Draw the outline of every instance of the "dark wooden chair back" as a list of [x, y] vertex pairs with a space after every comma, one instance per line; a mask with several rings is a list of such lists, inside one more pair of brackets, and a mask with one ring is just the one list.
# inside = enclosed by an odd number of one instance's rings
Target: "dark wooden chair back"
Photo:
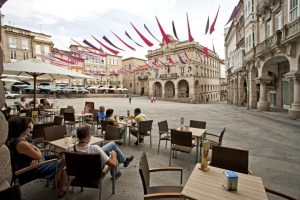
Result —
[[192, 140], [192, 132], [182, 131], [177, 130], [175, 129], [171, 129], [171, 144], [180, 145], [180, 146], [189, 147], [193, 147]]
[[147, 159], [146, 154], [147, 153], [143, 152], [141, 158], [140, 156], [139, 167], [139, 171], [143, 186], [144, 192], [144, 194], [148, 194], [148, 190], [150, 183], [150, 176], [148, 160]]
[[67, 135], [67, 130], [65, 125], [59, 125], [61, 126], [57, 126], [45, 127], [44, 132], [45, 132], [45, 136], [44, 139], [48, 141], [52, 141], [64, 138], [65, 135]]
[[163, 120], [165, 121], [158, 122], [159, 134], [161, 134], [168, 133], [169, 129], [168, 127], [168, 123], [167, 120]]
[[138, 130], [140, 135], [145, 135], [152, 130], [152, 128], [153, 120], [146, 120], [144, 121], [140, 121], [138, 124]]
[[217, 146], [213, 146], [212, 150], [211, 165], [217, 167], [238, 172], [248, 174], [248, 166], [249, 152], [245, 150], [231, 148], [227, 147]]
[[[83, 153], [65, 152], [66, 171], [68, 176], [73, 176], [81, 180], [94, 180], [99, 179], [102, 175], [102, 167], [101, 163], [100, 154], [89, 154]], [[81, 186], [84, 187], [84, 185]]]
[[18, 185], [14, 185], [2, 191], [0, 191], [0, 199], [6, 200], [4, 199], [15, 200], [20, 200], [22, 199], [21, 196], [20, 186]]
[[190, 127], [195, 128], [197, 128], [206, 129], [206, 123], [207, 122], [203, 121], [190, 120]]
[[116, 127], [117, 126], [107, 125], [105, 131], [105, 137], [104, 135], [105, 140], [119, 140], [121, 139], [120, 134], [120, 128]]

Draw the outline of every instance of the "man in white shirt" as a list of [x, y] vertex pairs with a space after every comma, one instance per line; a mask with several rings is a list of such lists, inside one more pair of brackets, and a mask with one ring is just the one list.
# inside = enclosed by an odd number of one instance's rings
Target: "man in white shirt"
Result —
[[[89, 144], [91, 137], [91, 130], [90, 126], [86, 125], [83, 125], [77, 128], [77, 130], [78, 144], [72, 145], [67, 148], [67, 150], [73, 152], [75, 151], [92, 154], [100, 154], [101, 156], [101, 162], [103, 166], [102, 167], [106, 164], [107, 165], [111, 168], [113, 168], [117, 167], [118, 163], [123, 163], [124, 167], [126, 167], [133, 161], [134, 157], [132, 156], [128, 157], [124, 155], [122, 151], [119, 148], [114, 142], [111, 142], [105, 145], [101, 148], [100, 146], [96, 145], [91, 145]], [[119, 178], [121, 176], [121, 172], [117, 171], [115, 175], [115, 179]], [[108, 156], [110, 153], [110, 157]]]

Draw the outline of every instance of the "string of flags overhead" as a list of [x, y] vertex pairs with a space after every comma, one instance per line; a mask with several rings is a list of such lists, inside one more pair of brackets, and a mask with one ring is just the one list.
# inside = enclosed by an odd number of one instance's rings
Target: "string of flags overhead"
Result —
[[[57, 57], [57, 56], [51, 54], [45, 55], [45, 58], [49, 60], [54, 64], [64, 67], [69, 65], [73, 65], [77, 63], [83, 63], [85, 59], [98, 58], [102, 58], [108, 56], [102, 49], [98, 48], [86, 39], [82, 40], [85, 46], [76, 41], [72, 39], [81, 49], [71, 48], [70, 49], [71, 52], [79, 56], [79, 57], [74, 56], [64, 53], [60, 52], [66, 59]], [[177, 63], [185, 64], [192, 60], [188, 56], [187, 52], [182, 52], [176, 55], [166, 57], [163, 63], [159, 58], [154, 62], [141, 65], [132, 70], [127, 69], [124, 67], [118, 70], [109, 70], [109, 72], [100, 71], [93, 74], [101, 76], [117, 76], [120, 74], [124, 74], [133, 73], [139, 71], [145, 71], [150, 69], [154, 70], [158, 70], [160, 68], [167, 68], [169, 71], [171, 66]], [[92, 35], [91, 37], [103, 48], [115, 55], [119, 55], [120, 51], [125, 51], [125, 49], [120, 47], [116, 45], [106, 36], [102, 36], [103, 42], [99, 39]], [[111, 32], [119, 41], [129, 49], [136, 52], [135, 44], [139, 47], [144, 48], [144, 46], [139, 43], [125, 30], [125, 35], [134, 45], [131, 44], [121, 37], [111, 30]], [[208, 15], [207, 22], [205, 28], [205, 36], [209, 31], [210, 36], [215, 30], [215, 26], [219, 15], [220, 6], [219, 6], [216, 14], [211, 24], [210, 23]], [[143, 42], [143, 43], [149, 47], [152, 47], [154, 44], [147, 38], [143, 34], [131, 21], [130, 23], [132, 27]], [[157, 16], [155, 16], [156, 21], [160, 32], [164, 42], [168, 45], [172, 42], [169, 37], [164, 30]], [[193, 43], [194, 39], [192, 36], [188, 13], [186, 13], [187, 27], [188, 41]], [[235, 6], [226, 25], [232, 21], [236, 17], [239, 12], [239, 8]], [[144, 28], [149, 34], [155, 40], [160, 43], [160, 41], [144, 23]], [[207, 57], [209, 56], [209, 50], [207, 47], [203, 47], [202, 51], [197, 53], [200, 55], [201, 54]], [[172, 19], [172, 26], [173, 34], [178, 41], [179, 39], [175, 26], [175, 23]], [[212, 43], [213, 52], [215, 50], [213, 42]]]

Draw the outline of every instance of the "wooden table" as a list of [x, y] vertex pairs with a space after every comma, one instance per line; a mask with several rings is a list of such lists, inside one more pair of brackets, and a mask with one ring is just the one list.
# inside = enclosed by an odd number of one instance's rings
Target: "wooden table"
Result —
[[223, 173], [224, 169], [209, 166], [209, 171], [205, 172], [199, 169], [201, 164], [196, 164], [194, 169], [186, 184], [181, 192], [182, 196], [188, 199], [218, 200], [222, 199], [223, 200], [268, 200], [267, 195], [265, 191], [264, 186], [260, 177], [239, 173], [238, 173], [238, 182], [237, 191], [228, 191], [223, 187], [222, 182]]
[[[53, 145], [55, 148], [55, 152], [62, 152], [68, 149], [66, 148], [73, 143], [72, 138], [73, 137], [66, 137], [68, 138], [63, 138], [58, 140], [52, 141], [49, 142], [49, 144]], [[100, 142], [104, 140], [104, 139], [92, 136], [91, 135], [91, 140], [89, 144], [97, 144], [102, 143]]]
[[[200, 158], [199, 154], [200, 144], [202, 141], [201, 142], [202, 137], [206, 131], [206, 129], [195, 128], [189, 127], [185, 127], [183, 128], [178, 128], [177, 130], [183, 131], [192, 132], [192, 136], [197, 139], [196, 154], [195, 163], [199, 162], [199, 156]], [[200, 154], [201, 156], [201, 151]]]

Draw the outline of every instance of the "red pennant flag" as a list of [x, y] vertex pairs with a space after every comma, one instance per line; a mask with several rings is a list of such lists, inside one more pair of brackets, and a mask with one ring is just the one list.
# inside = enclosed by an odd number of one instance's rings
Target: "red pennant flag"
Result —
[[168, 59], [167, 57], [168, 62], [172, 64], [176, 64], [175, 63], [171, 58], [170, 56]]
[[112, 49], [105, 45], [103, 43], [93, 36], [92, 36], [99, 44], [109, 51], [116, 55], [120, 52], [119, 51]]
[[124, 41], [117, 35], [113, 32], [112, 32], [122, 43], [132, 50], [135, 51], [135, 47], [134, 49], [133, 47], [129, 45]]
[[153, 44], [141, 34], [135, 26], [131, 23], [130, 23], [135, 30], [141, 38], [149, 47], [153, 46]]
[[206, 47], [205, 48], [204, 46], [203, 51], [204, 54], [207, 58], [209, 53], [208, 51], [208, 48]]
[[210, 28], [210, 34], [212, 34], [212, 32], [216, 29], [214, 28], [215, 26], [218, 15], [220, 6], [219, 6], [216, 16]]
[[191, 34], [190, 30], [189, 21], [188, 14], [186, 13], [187, 18], [188, 32], [189, 42], [192, 42], [194, 39]]
[[163, 37], [163, 38], [168, 46], [169, 42], [170, 44], [170, 39], [169, 38], [164, 31], [160, 23], [159, 22], [158, 18], [156, 17], [157, 22], [161, 33]]
[[[89, 52], [89, 53], [99, 56], [103, 57], [101, 56], [105, 57], [106, 55], [106, 53], [99, 53], [101, 52], [97, 53], [96, 53], [90, 50], [86, 47], [83, 46], [78, 42], [73, 39], [71, 40], [73, 41], [78, 45]], [[100, 50], [96, 48], [95, 50], [100, 51]], [[74, 49], [72, 49], [72, 51], [77, 51]], [[93, 46], [92, 48], [94, 49]]]

